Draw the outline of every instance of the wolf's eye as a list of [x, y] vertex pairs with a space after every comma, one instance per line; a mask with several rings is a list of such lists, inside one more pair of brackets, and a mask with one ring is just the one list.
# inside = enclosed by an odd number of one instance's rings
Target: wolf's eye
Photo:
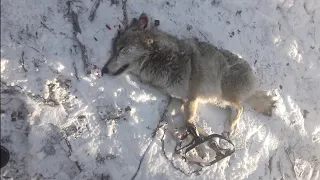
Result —
[[118, 47], [118, 52], [119, 52], [125, 47], [123, 46], [119, 48]]

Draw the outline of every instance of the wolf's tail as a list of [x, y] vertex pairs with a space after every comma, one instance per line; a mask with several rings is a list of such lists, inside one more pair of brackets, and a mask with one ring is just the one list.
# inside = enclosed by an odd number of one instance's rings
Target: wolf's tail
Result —
[[276, 106], [276, 100], [274, 100], [274, 96], [270, 95], [265, 91], [260, 90], [256, 90], [251, 96], [245, 100], [245, 103], [249, 105], [251, 107], [256, 111], [265, 115], [270, 116], [272, 115], [272, 111]]

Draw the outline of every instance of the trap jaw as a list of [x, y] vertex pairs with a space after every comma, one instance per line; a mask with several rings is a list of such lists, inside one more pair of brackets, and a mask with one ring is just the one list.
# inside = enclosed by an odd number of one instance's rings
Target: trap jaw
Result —
[[[206, 136], [200, 136], [197, 132], [195, 128], [190, 128], [188, 129], [187, 130], [187, 134], [180, 140], [182, 141], [187, 138], [187, 136], [191, 135], [193, 137], [192, 138], [191, 142], [184, 146], [177, 149], [176, 147], [175, 152], [180, 155], [183, 150], [183, 152], [182, 157], [187, 160], [186, 155], [187, 153], [198, 146], [211, 140], [210, 144], [210, 148], [214, 151], [215, 151], [216, 155], [215, 159], [211, 161], [202, 163], [200, 162], [195, 163], [201, 167], [210, 166], [223, 159], [227, 157], [232, 155], [235, 151], [235, 149], [234, 145], [230, 140], [223, 136], [218, 134], [213, 134]], [[213, 138], [218, 138], [219, 140], [223, 140], [230, 144], [232, 148], [223, 148], [218, 145], [216, 141], [213, 141]]]

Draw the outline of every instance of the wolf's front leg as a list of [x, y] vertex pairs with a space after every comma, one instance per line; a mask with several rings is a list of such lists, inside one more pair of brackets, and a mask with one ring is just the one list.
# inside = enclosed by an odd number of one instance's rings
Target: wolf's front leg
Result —
[[194, 122], [195, 120], [198, 104], [197, 99], [190, 99], [192, 100], [188, 100], [185, 104], [184, 109], [185, 114], [185, 118], [187, 122], [187, 125], [191, 125], [195, 126]]
[[[186, 128], [190, 131], [188, 132], [193, 132], [193, 138], [205, 137], [209, 135], [203, 130], [195, 125], [195, 119], [197, 111], [198, 105], [198, 100], [196, 99], [191, 99], [185, 103], [184, 110], [185, 117], [187, 125]], [[198, 157], [199, 157], [203, 160], [207, 158], [209, 158], [205, 146], [201, 144], [201, 145], [196, 146], [195, 149], [196, 152]], [[197, 136], [199, 137], [194, 137]]]
[[197, 111], [198, 107], [198, 101], [197, 99], [193, 99], [191, 100], [186, 102], [184, 106], [184, 111], [186, 122], [186, 127], [194, 129], [198, 136], [206, 136], [208, 135], [205, 131], [200, 128], [196, 126], [195, 121]]

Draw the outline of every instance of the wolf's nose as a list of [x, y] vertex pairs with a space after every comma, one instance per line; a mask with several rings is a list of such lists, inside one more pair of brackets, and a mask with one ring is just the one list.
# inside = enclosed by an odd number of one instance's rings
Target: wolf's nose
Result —
[[108, 74], [109, 71], [107, 67], [106, 66], [102, 69], [101, 73], [101, 77], [103, 74]]

